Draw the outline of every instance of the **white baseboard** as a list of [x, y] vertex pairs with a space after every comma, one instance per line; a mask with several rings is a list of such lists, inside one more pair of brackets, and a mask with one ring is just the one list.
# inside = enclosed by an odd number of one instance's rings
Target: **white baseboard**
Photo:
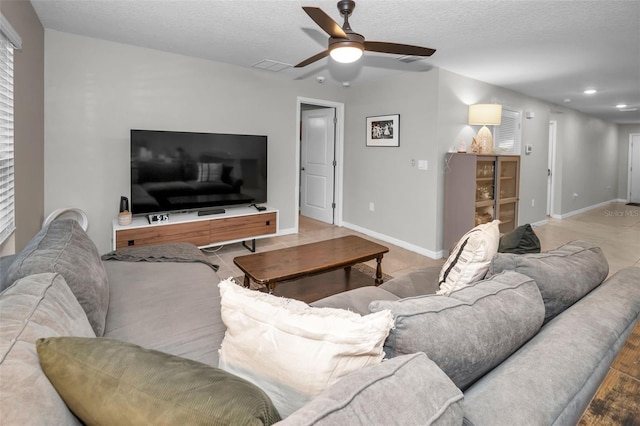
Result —
[[294, 227], [291, 228], [281, 229], [277, 231], [277, 236], [282, 236], [286, 235], [297, 234], [298, 233], [298, 229]]
[[626, 200], [614, 199], [607, 201], [594, 205], [590, 206], [563, 214], [559, 215], [556, 214], [552, 215], [552, 218], [557, 219], [564, 219], [583, 213], [605, 206], [615, 202], [626, 202]]
[[347, 222], [343, 222], [341, 226], [361, 233], [385, 242], [389, 243], [430, 258], [435, 259], [439, 259], [443, 257], [443, 252], [442, 250], [435, 252], [389, 236]]
[[543, 220], [529, 224], [533, 227], [537, 227], [542, 226], [548, 224], [548, 219], [545, 219]]

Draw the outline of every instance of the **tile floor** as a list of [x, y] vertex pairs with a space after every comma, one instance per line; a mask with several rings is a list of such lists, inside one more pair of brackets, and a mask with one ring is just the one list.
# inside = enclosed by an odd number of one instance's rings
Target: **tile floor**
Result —
[[[624, 267], [632, 265], [640, 267], [640, 207], [627, 206], [623, 203], [614, 203], [565, 219], [550, 219], [547, 224], [535, 228], [536, 233], [540, 239], [543, 250], [553, 249], [564, 243], [578, 239], [593, 242], [602, 248], [609, 263], [611, 274]], [[355, 234], [387, 246], [390, 250], [383, 259], [383, 271], [393, 276], [398, 276], [424, 266], [444, 264], [444, 259], [435, 260], [345, 228], [330, 225], [301, 216], [298, 234], [257, 240], [257, 251], [263, 251], [303, 244], [351, 234]], [[225, 246], [208, 253], [212, 261], [221, 267], [218, 273], [221, 278], [241, 276], [242, 272], [232, 263], [234, 257], [251, 253], [239, 243]], [[369, 261], [369, 266], [375, 266], [375, 261]]]

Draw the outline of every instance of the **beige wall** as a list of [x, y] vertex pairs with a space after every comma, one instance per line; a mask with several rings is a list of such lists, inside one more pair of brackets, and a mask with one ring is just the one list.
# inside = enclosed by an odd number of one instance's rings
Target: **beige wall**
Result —
[[[15, 211], [16, 217], [15, 250], [20, 251], [41, 227], [44, 211], [44, 30], [29, 1], [25, 0], [2, 0], [0, 4], [0, 10], [22, 39], [23, 48], [14, 54], [14, 92], [15, 178]], [[0, 252], [6, 254], [12, 252], [11, 247], [0, 247]], [[4, 245], [11, 245], [11, 239]]]
[[89, 234], [101, 253], [111, 250], [111, 222], [117, 217], [120, 196], [130, 196], [130, 129], [144, 129], [268, 135], [268, 204], [280, 210], [279, 231], [295, 231], [297, 208], [295, 201], [297, 172], [296, 163], [296, 115], [298, 96], [342, 103], [345, 89], [336, 85], [320, 85], [313, 81], [293, 81], [288, 77], [268, 71], [249, 69], [190, 57], [47, 30], [45, 95], [46, 125], [45, 211], [71, 206], [81, 208], [89, 217]]
[[[426, 72], [405, 74], [400, 78], [390, 78], [374, 82], [355, 85], [349, 89], [346, 107], [345, 133], [344, 206], [343, 216], [346, 226], [372, 234], [387, 241], [401, 245], [431, 257], [437, 257], [434, 233], [438, 225], [435, 220], [436, 202], [437, 160], [437, 97], [438, 69]], [[400, 114], [399, 147], [366, 147], [366, 116]], [[428, 170], [418, 170], [417, 160], [428, 160]], [[374, 203], [374, 211], [370, 211], [369, 204]]]
[[[116, 216], [119, 197], [129, 193], [129, 129], [134, 128], [169, 130], [259, 133], [269, 135], [269, 203], [281, 211], [280, 231], [296, 228], [296, 106], [298, 97], [345, 103], [343, 219], [345, 225], [434, 258], [442, 252], [443, 195], [446, 172], [443, 155], [462, 139], [469, 142], [479, 129], [467, 125], [467, 104], [480, 102], [494, 102], [535, 113], [535, 120], [523, 120], [522, 144], [533, 144], [533, 154], [522, 157], [520, 224], [546, 221], [548, 120], [557, 119], [560, 134], [559, 168], [568, 167], [571, 172], [559, 173], [557, 206], [561, 215], [615, 198], [618, 191], [618, 149], [610, 143], [612, 137], [617, 143], [617, 126], [573, 111], [552, 114], [558, 107], [524, 95], [439, 69], [393, 77], [370, 83], [354, 84], [348, 89], [306, 81], [296, 81], [282, 75], [46, 30], [46, 186], [45, 213], [64, 206], [78, 206], [88, 213], [90, 220], [89, 234], [102, 252], [110, 250], [111, 220]], [[400, 114], [400, 148], [365, 147], [366, 116]], [[568, 205], [565, 201], [579, 184], [580, 204]], [[428, 160], [428, 170], [421, 171], [411, 161]], [[587, 184], [595, 169], [599, 185]], [[374, 203], [374, 212], [369, 211], [369, 203]]]

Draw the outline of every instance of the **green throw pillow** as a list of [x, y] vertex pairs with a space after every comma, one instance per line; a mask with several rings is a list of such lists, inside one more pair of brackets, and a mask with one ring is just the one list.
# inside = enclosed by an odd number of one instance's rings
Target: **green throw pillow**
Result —
[[525, 224], [506, 234], [501, 237], [499, 242], [498, 253], [504, 253], [523, 254], [530, 253], [540, 253], [541, 249], [540, 241], [534, 231], [530, 224]]
[[194, 361], [152, 350], [148, 350], [135, 345], [104, 338], [56, 337], [39, 339], [36, 344], [42, 369], [70, 409], [86, 424], [159, 424], [176, 425], [180, 424], [235, 425], [268, 425], [280, 421], [280, 416], [267, 395], [259, 388], [247, 381], [222, 370]]

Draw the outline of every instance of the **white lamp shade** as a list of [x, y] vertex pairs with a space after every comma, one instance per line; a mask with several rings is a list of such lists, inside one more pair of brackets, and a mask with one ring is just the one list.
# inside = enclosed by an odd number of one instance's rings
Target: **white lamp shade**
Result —
[[357, 61], [363, 54], [363, 50], [359, 48], [350, 46], [344, 47], [338, 47], [331, 50], [330, 53], [331, 57], [336, 61], [342, 63], [351, 63]]
[[468, 125], [500, 125], [501, 121], [502, 105], [498, 104], [475, 104], [469, 106], [468, 115]]

